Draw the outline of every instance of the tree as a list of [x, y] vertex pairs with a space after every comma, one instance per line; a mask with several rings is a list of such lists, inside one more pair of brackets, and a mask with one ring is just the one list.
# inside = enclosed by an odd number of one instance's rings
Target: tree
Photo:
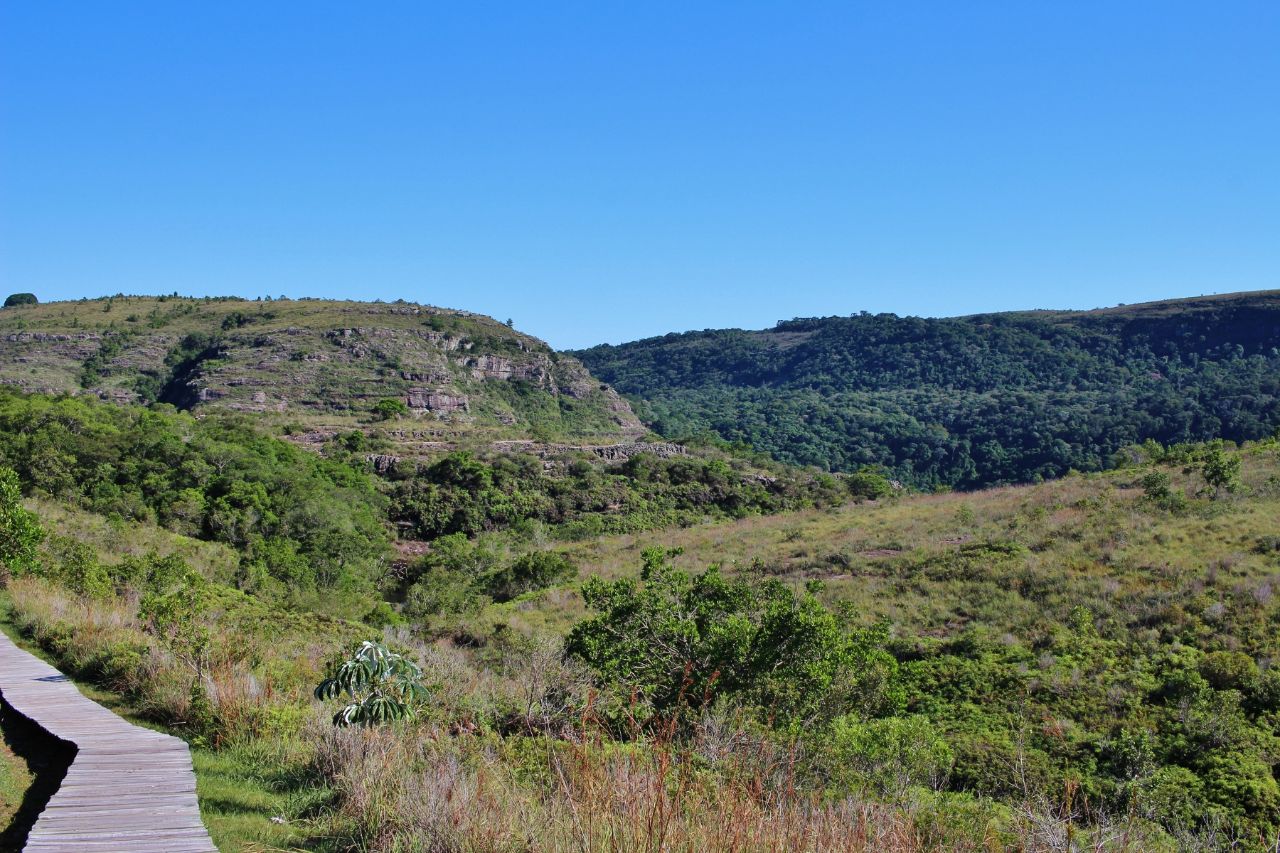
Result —
[[1241, 467], [1241, 461], [1238, 455], [1226, 453], [1220, 446], [1211, 446], [1205, 449], [1201, 465], [1201, 473], [1206, 483], [1212, 490], [1215, 499], [1221, 496], [1223, 492], [1236, 492], [1240, 486], [1239, 476]]
[[34, 305], [38, 304], [38, 299], [33, 293], [16, 293], [8, 296], [4, 303], [4, 307], [7, 308], [28, 305]]
[[45, 535], [35, 515], [22, 506], [18, 475], [9, 467], [0, 467], [0, 572], [16, 575], [23, 574], [34, 569], [37, 549]]
[[351, 658], [336, 667], [332, 674], [318, 685], [314, 692], [317, 699], [330, 700], [345, 695], [350, 701], [333, 716], [333, 725], [342, 726], [356, 725], [367, 726], [411, 718], [415, 714], [416, 706], [425, 700], [429, 694], [427, 686], [423, 684], [421, 668], [414, 662], [378, 643], [366, 640]]
[[880, 474], [868, 469], [863, 469], [849, 476], [846, 481], [849, 491], [858, 502], [865, 500], [878, 500], [893, 493], [893, 487], [889, 480]]
[[495, 571], [485, 579], [485, 584], [490, 595], [498, 602], [508, 601], [525, 593], [544, 589], [556, 583], [577, 576], [576, 566], [563, 554], [550, 551], [526, 553], [501, 569]]
[[584, 601], [599, 614], [576, 625], [567, 639], [567, 652], [585, 662], [603, 681], [635, 692], [660, 711], [705, 707], [722, 696], [752, 705], [777, 726], [835, 717], [851, 710], [877, 712], [895, 703], [897, 662], [880, 647], [881, 635], [874, 631], [847, 631], [817, 599], [812, 588], [798, 593], [774, 578], [761, 582], [726, 579], [715, 566], [694, 577], [673, 567], [668, 560], [675, 552], [647, 549], [640, 583], [627, 577], [610, 583], [594, 577], [583, 585]]
[[378, 401], [373, 408], [373, 412], [379, 420], [385, 421], [404, 416], [408, 414], [409, 410], [408, 405], [399, 399], [385, 398]]

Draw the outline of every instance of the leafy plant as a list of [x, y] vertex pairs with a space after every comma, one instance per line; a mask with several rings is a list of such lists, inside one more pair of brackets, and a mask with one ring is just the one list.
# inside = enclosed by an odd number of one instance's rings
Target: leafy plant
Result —
[[497, 602], [508, 601], [525, 593], [544, 589], [554, 584], [576, 576], [577, 568], [568, 558], [558, 552], [540, 551], [522, 555], [511, 563], [495, 571], [485, 578], [485, 585], [490, 596]]
[[376, 418], [383, 421], [390, 420], [407, 415], [409, 412], [409, 407], [402, 400], [390, 398], [385, 398], [378, 401], [373, 407], [372, 411]]
[[1241, 461], [1238, 455], [1225, 453], [1220, 445], [1211, 445], [1205, 449], [1200, 469], [1207, 486], [1213, 490], [1213, 498], [1218, 498], [1225, 492], [1231, 493], [1239, 490]]
[[640, 583], [627, 577], [610, 583], [594, 577], [583, 584], [584, 601], [599, 614], [576, 625], [569, 635], [566, 650], [589, 665], [605, 683], [636, 692], [659, 710], [708, 707], [718, 697], [732, 698], [761, 710], [761, 716], [781, 726], [854, 712], [875, 715], [900, 705], [896, 662], [882, 647], [884, 635], [880, 630], [854, 631], [843, 629], [835, 615], [817, 600], [813, 586], [799, 594], [776, 579], [753, 582], [726, 579], [715, 566], [694, 577], [677, 569], [668, 562], [674, 553], [655, 548], [644, 551]]
[[15, 574], [21, 574], [33, 569], [37, 548], [45, 535], [35, 515], [22, 506], [18, 476], [11, 468], [0, 466], [0, 570]]
[[416, 707], [428, 697], [429, 691], [422, 681], [422, 670], [416, 663], [376, 642], [365, 641], [351, 658], [337, 666], [333, 673], [315, 688], [314, 696], [323, 701], [345, 696], [350, 701], [333, 716], [334, 725], [343, 727], [353, 725], [370, 726], [411, 718], [416, 713]]

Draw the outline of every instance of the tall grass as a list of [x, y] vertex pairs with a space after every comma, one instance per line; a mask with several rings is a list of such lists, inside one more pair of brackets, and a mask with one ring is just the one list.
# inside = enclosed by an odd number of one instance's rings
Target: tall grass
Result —
[[307, 695], [327, 649], [303, 646], [289, 649], [296, 657], [279, 661], [275, 667], [254, 668], [243, 653], [249, 640], [229, 631], [212, 642], [207, 667], [199, 674], [145, 630], [137, 614], [137, 602], [131, 596], [94, 598], [76, 595], [39, 577], [11, 579], [6, 590], [11, 606], [9, 618], [17, 629], [55, 657], [62, 669], [128, 697], [136, 711], [148, 719], [176, 728], [198, 743], [229, 743], [299, 728], [309, 714]]
[[662, 734], [625, 745], [592, 736], [589, 728], [578, 728], [572, 737], [451, 737], [431, 725], [393, 730], [315, 728], [316, 767], [335, 790], [342, 823], [352, 828], [352, 848], [385, 853], [498, 853], [502, 851], [646, 851], [653, 853], [828, 851], [832, 853], [926, 853], [930, 851], [1050, 853], [1085, 850], [1116, 853], [1174, 849], [1167, 839], [1146, 834], [1134, 820], [1095, 815], [1087, 823], [1071, 804], [1029, 804], [1019, 811], [984, 801], [915, 790], [892, 802], [807, 788], [797, 782], [798, 747], [780, 747], [737, 731], [727, 745], [712, 727], [702, 727], [694, 740], [677, 742]]

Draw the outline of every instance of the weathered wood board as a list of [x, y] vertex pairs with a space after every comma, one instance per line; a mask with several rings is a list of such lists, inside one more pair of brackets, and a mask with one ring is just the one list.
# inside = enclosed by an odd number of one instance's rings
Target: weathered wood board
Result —
[[199, 814], [194, 773], [187, 743], [177, 738], [136, 726], [82, 695], [65, 675], [20, 648], [0, 632], [0, 695], [12, 708], [58, 738], [74, 745], [77, 751], [63, 781], [33, 826], [24, 849], [30, 853], [70, 853], [74, 851], [115, 851], [125, 853], [217, 853]]

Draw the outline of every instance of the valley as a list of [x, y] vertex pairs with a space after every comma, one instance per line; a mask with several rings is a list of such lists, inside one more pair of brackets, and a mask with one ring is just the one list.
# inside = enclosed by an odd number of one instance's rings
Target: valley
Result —
[[[861, 851], [1270, 850], [1280, 826], [1280, 602], [1280, 448], [1276, 436], [1270, 294], [1057, 317], [1034, 314], [948, 321], [857, 317], [762, 333], [705, 333], [632, 344], [668, 376], [627, 401], [575, 359], [487, 317], [407, 304], [128, 297], [5, 308], [0, 321], [0, 612], [4, 630], [129, 715], [182, 736], [193, 748], [202, 816], [220, 850], [593, 850], [810, 849]], [[1047, 387], [1058, 382], [1072, 412], [1106, 397], [1112, 423], [1093, 438], [1082, 421], [1069, 453], [1029, 470], [1030, 444], [987, 473], [958, 480], [889, 458], [802, 467], [780, 446], [747, 446], [741, 430], [707, 426], [687, 401], [734, 407], [763, 358], [779, 378], [824, 363], [831, 389], [801, 378], [754, 383], [760, 410], [820, 448], [832, 423], [786, 407], [862, 394], [876, 408], [890, 395], [989, 400], [988, 418], [943, 431], [972, 452], [995, 423], [1009, 435], [1051, 436], [1001, 395], [1023, 394], [1056, 411]], [[1144, 408], [1151, 385], [1132, 379], [1155, 358], [1183, 395], [1186, 430], [1164, 440], [1171, 411]], [[21, 760], [1, 753], [6, 804], [26, 785]], [[889, 427], [841, 439], [868, 448], [898, 441]], [[626, 385], [624, 346], [600, 371]], [[935, 345], [941, 354], [925, 376], [918, 354]], [[872, 327], [887, 337], [866, 357]]]

